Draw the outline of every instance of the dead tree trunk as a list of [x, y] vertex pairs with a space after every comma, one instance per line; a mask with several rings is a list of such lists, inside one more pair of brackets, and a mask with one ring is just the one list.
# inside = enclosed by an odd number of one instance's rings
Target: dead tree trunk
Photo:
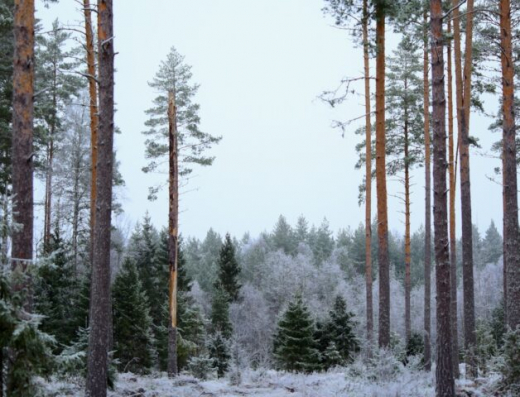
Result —
[[169, 124], [169, 267], [170, 271], [169, 288], [169, 310], [170, 318], [168, 356], [168, 376], [171, 377], [178, 375], [177, 356], [177, 270], [178, 256], [177, 254], [178, 246], [178, 159], [176, 113], [175, 93], [170, 91], [169, 96], [168, 114]]
[[365, 183], [366, 187], [365, 196], [365, 264], [366, 290], [367, 322], [367, 340], [371, 348], [373, 338], [373, 306], [372, 281], [371, 232], [371, 209], [372, 175], [372, 161], [371, 144], [372, 140], [371, 125], [370, 81], [368, 27], [369, 20], [368, 9], [368, 0], [363, 0], [363, 35], [364, 69], [365, 95], [365, 114], [366, 142], [366, 166]]
[[[12, 237], [12, 270], [22, 272], [25, 277], [13, 287], [17, 290], [31, 287], [29, 277], [25, 273], [33, 257], [33, 153], [34, 71], [34, 0], [15, 0], [14, 19], [14, 38], [15, 42], [14, 55], [13, 83], [12, 148], [12, 187], [14, 207], [13, 212], [13, 223], [19, 224], [21, 228], [15, 228]], [[30, 293], [25, 305], [27, 310], [31, 310], [32, 303]]]
[[376, 17], [377, 21], [376, 30], [377, 51], [376, 66], [376, 171], [377, 193], [378, 233], [379, 246], [378, 251], [379, 273], [379, 347], [387, 347], [390, 342], [390, 291], [389, 268], [388, 245], [388, 225], [387, 202], [386, 171], [385, 102], [385, 13], [384, 4], [378, 4], [376, 10]]
[[506, 306], [507, 310], [507, 325], [512, 329], [516, 329], [520, 324], [520, 257], [518, 237], [518, 203], [516, 157], [516, 148], [515, 137], [516, 133], [514, 99], [514, 67], [512, 49], [511, 24], [511, 8], [509, 0], [501, 0], [500, 6], [501, 58], [503, 106], [503, 137], [504, 191], [504, 220], [505, 231], [504, 235], [506, 240], [504, 256], [507, 264], [506, 284], [507, 296]]
[[94, 38], [91, 15], [91, 6], [89, 0], [84, 0], [84, 12], [86, 39], [87, 65], [87, 71], [89, 76], [88, 80], [89, 84], [90, 112], [91, 148], [91, 184], [90, 207], [90, 258], [92, 263], [93, 248], [94, 246], [94, 232], [96, 208], [95, 202], [97, 193], [96, 189], [97, 169], [97, 143], [98, 121], [97, 90], [95, 61]]
[[436, 396], [441, 397], [455, 397], [451, 344], [451, 317], [450, 312], [451, 304], [449, 247], [447, 217], [447, 195], [446, 172], [447, 167], [446, 154], [446, 105], [444, 83], [444, 59], [443, 55], [444, 45], [442, 22], [442, 0], [430, 0], [432, 50], [432, 89], [433, 143], [434, 157], [433, 162], [434, 168], [433, 172], [434, 180], [434, 217], [437, 297], [437, 358], [436, 381]]
[[[449, 41], [447, 47], [447, 64], [448, 86], [448, 161], [449, 187], [449, 221], [450, 251], [451, 277], [451, 311], [452, 333], [452, 346], [454, 373], [455, 378], [459, 378], [458, 326], [457, 305], [457, 292], [456, 231], [455, 203], [456, 193], [456, 187], [454, 137], [454, 130], [453, 97], [452, 52], [451, 41]], [[448, 35], [451, 35], [451, 21], [448, 19]]]
[[424, 340], [425, 348], [424, 352], [425, 368], [427, 371], [431, 370], [431, 174], [430, 143], [430, 118], [429, 75], [429, 64], [427, 24], [428, 20], [427, 11], [423, 14], [425, 28], [423, 52], [424, 106], [424, 126], [425, 148], [425, 249], [424, 268], [425, 284], [424, 307]]
[[98, 158], [97, 164], [98, 172], [96, 184], [98, 194], [96, 199], [95, 240], [92, 269], [90, 316], [90, 331], [88, 355], [86, 391], [86, 397], [105, 397], [107, 384], [108, 356], [110, 321], [110, 253], [113, 164], [114, 102], [114, 58], [113, 15], [112, 0], [98, 0], [98, 34], [99, 56], [99, 99], [100, 109], [98, 138], [97, 136]]

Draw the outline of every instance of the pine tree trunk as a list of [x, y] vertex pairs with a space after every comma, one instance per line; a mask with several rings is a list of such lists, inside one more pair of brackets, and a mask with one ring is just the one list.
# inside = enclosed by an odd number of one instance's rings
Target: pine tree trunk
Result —
[[444, 41], [442, 25], [442, 0], [430, 0], [432, 50], [432, 74], [433, 142], [434, 157], [433, 161], [434, 191], [434, 216], [436, 271], [437, 301], [437, 357], [436, 380], [436, 397], [455, 397], [451, 344], [451, 317], [450, 312], [451, 304], [449, 247], [447, 217], [447, 194], [446, 171], [447, 167], [446, 154], [446, 105], [444, 85], [444, 60], [443, 53]]
[[96, 197], [97, 193], [96, 189], [97, 169], [97, 138], [98, 126], [97, 91], [95, 60], [94, 39], [93, 29], [91, 15], [91, 6], [89, 0], [84, 0], [84, 12], [86, 39], [87, 63], [87, 70], [89, 77], [89, 91], [90, 105], [89, 103], [90, 115], [91, 145], [91, 184], [90, 207], [90, 258], [92, 264], [92, 258], [94, 246], [94, 232], [96, 208]]
[[[410, 186], [409, 151], [408, 111], [405, 108], [404, 143], [405, 169], [404, 185], [405, 183], [405, 263], [405, 327], [406, 343], [410, 342], [411, 334], [411, 253], [410, 230]], [[405, 79], [405, 92], [407, 89], [407, 83]]]
[[[460, 169], [461, 199], [462, 229], [463, 282], [464, 312], [464, 339], [465, 351], [470, 360], [465, 360], [469, 367], [467, 372], [470, 376], [474, 376], [475, 364], [472, 359], [476, 343], [475, 324], [474, 295], [473, 258], [471, 194], [470, 178], [469, 127], [470, 105], [471, 92], [472, 52], [473, 8], [473, 0], [468, 0], [467, 5], [466, 41], [462, 98], [462, 106], [458, 110], [458, 115], [460, 119], [460, 154], [461, 158]], [[458, 19], [453, 22], [455, 26], [459, 25]]]
[[501, 0], [500, 6], [501, 56], [503, 106], [503, 161], [504, 167], [503, 174], [505, 183], [503, 187], [504, 191], [504, 221], [506, 242], [504, 255], [507, 263], [506, 285], [507, 297], [506, 305], [507, 309], [507, 325], [512, 329], [516, 329], [520, 324], [520, 257], [518, 237], [518, 207], [516, 153], [516, 146], [515, 137], [516, 133], [514, 99], [514, 67], [512, 49], [511, 26], [511, 11], [510, 0]]
[[[15, 42], [14, 55], [13, 83], [12, 148], [12, 190], [14, 203], [13, 214], [13, 223], [20, 224], [21, 228], [14, 228], [12, 236], [12, 268], [24, 273], [33, 257], [33, 120], [34, 104], [33, 100], [34, 90], [34, 0], [15, 0], [14, 19], [14, 38]], [[19, 284], [13, 286], [17, 290], [30, 287], [30, 281], [27, 275]], [[32, 300], [30, 296], [25, 304], [26, 310], [30, 311], [32, 307]]]
[[379, 347], [387, 347], [390, 342], [390, 291], [388, 245], [388, 227], [386, 173], [386, 165], [385, 156], [386, 152], [385, 131], [385, 13], [384, 4], [378, 4], [376, 10], [376, 17], [377, 21], [376, 30], [377, 51], [376, 66], [376, 171], [377, 193], [378, 233], [379, 246], [378, 251], [379, 275]]
[[[425, 148], [425, 249], [424, 268], [425, 284], [424, 307], [424, 341], [425, 347], [424, 351], [425, 369], [431, 371], [431, 170], [430, 147], [430, 119], [429, 74], [428, 34], [427, 29], [424, 36], [423, 56], [424, 104], [424, 126]], [[425, 27], [427, 26], [428, 19], [427, 10], [423, 14]]]
[[179, 175], [178, 170], [177, 125], [176, 112], [175, 93], [170, 91], [169, 96], [168, 116], [169, 120], [169, 267], [170, 271], [169, 288], [169, 310], [170, 318], [168, 356], [168, 376], [171, 377], [178, 375], [177, 354], [177, 274], [178, 258], [177, 254], [178, 244], [178, 179]]
[[52, 184], [53, 172], [54, 150], [54, 139], [56, 128], [57, 118], [57, 64], [54, 62], [52, 93], [52, 112], [53, 112], [50, 123], [49, 139], [47, 153], [47, 169], [45, 189], [44, 223], [44, 235], [43, 244], [44, 252], [49, 253], [48, 248], [50, 243], [51, 235], [52, 211]]
[[[448, 162], [449, 184], [449, 221], [450, 251], [451, 275], [451, 311], [452, 333], [452, 346], [454, 373], [455, 378], [460, 377], [459, 370], [458, 325], [457, 306], [457, 273], [456, 250], [456, 220], [455, 213], [456, 183], [455, 166], [454, 143], [454, 132], [453, 95], [452, 58], [451, 40], [447, 46], [447, 64], [448, 86], [448, 148], [449, 158]], [[448, 35], [451, 35], [451, 20], [448, 20]]]
[[372, 268], [371, 245], [371, 209], [372, 175], [372, 159], [371, 144], [372, 140], [371, 125], [370, 81], [369, 70], [369, 50], [368, 25], [369, 21], [368, 8], [368, 0], [363, 0], [363, 38], [364, 60], [365, 103], [366, 153], [366, 168], [365, 183], [366, 187], [365, 202], [365, 246], [366, 294], [367, 338], [370, 348], [373, 341], [373, 306], [372, 283]]
[[100, 106], [99, 123], [99, 129], [97, 138], [98, 156], [97, 166], [98, 172], [96, 183], [97, 195], [96, 199], [95, 240], [92, 269], [90, 320], [90, 330], [87, 371], [86, 397], [102, 397], [106, 396], [110, 323], [111, 319], [110, 312], [110, 257], [113, 162], [114, 102], [114, 71], [113, 16], [112, 0], [98, 0], [98, 33], [99, 55], [99, 102]]

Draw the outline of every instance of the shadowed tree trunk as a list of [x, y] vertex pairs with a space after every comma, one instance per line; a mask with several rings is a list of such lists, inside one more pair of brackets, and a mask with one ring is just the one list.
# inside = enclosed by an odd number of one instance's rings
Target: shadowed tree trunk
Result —
[[89, 86], [89, 91], [90, 105], [89, 103], [90, 115], [91, 145], [91, 185], [90, 208], [90, 258], [92, 264], [92, 259], [94, 243], [94, 232], [96, 208], [96, 190], [97, 168], [97, 143], [98, 120], [97, 97], [96, 69], [95, 64], [94, 36], [91, 15], [91, 6], [89, 0], [84, 0], [84, 14], [86, 38], [87, 64], [87, 72], [89, 76], [88, 80]]
[[91, 291], [90, 318], [90, 332], [88, 354], [86, 392], [86, 397], [102, 397], [106, 396], [108, 362], [108, 354], [110, 323], [110, 262], [111, 218], [113, 167], [114, 100], [113, 96], [114, 88], [114, 74], [113, 13], [112, 0], [98, 0], [99, 87], [99, 127], [97, 139], [98, 154], [97, 165], [98, 173], [96, 183], [97, 194], [96, 201], [96, 214], [94, 236], [95, 245], [93, 255]]
[[446, 171], [447, 167], [446, 154], [446, 104], [444, 84], [444, 59], [443, 55], [444, 43], [442, 24], [442, 0], [430, 0], [432, 50], [432, 98], [433, 146], [434, 154], [433, 165], [434, 187], [434, 218], [435, 240], [437, 303], [437, 357], [436, 380], [436, 397], [455, 397], [451, 344], [451, 317], [450, 312], [451, 304], [449, 247], [447, 217], [447, 194]]
[[387, 202], [386, 171], [385, 112], [385, 2], [381, 0], [376, 3], [376, 18], [377, 22], [376, 29], [377, 52], [376, 65], [376, 171], [377, 193], [378, 235], [379, 244], [378, 251], [379, 275], [379, 347], [387, 347], [390, 342], [390, 291], [388, 245], [388, 225]]
[[[453, 95], [452, 56], [451, 40], [449, 41], [447, 47], [447, 64], [448, 86], [448, 154], [449, 192], [449, 226], [451, 277], [451, 311], [452, 333], [452, 346], [454, 373], [455, 378], [459, 378], [458, 326], [457, 305], [457, 273], [456, 250], [456, 224], [455, 211], [456, 185], [454, 143], [454, 132]], [[448, 35], [451, 35], [451, 20], [448, 20]]]
[[512, 329], [516, 329], [520, 324], [520, 255], [518, 243], [518, 206], [516, 156], [516, 147], [515, 138], [516, 132], [514, 102], [514, 69], [512, 49], [511, 26], [511, 8], [509, 0], [501, 0], [500, 6], [501, 57], [503, 108], [503, 150], [504, 200], [504, 229], [505, 249], [504, 254], [507, 264], [506, 283], [507, 299], [506, 303], [507, 311], [507, 325]]
[[[468, 0], [467, 5], [466, 39], [462, 94], [462, 101], [458, 103], [457, 111], [460, 122], [460, 154], [461, 158], [460, 165], [461, 203], [462, 227], [462, 239], [463, 279], [464, 339], [464, 345], [467, 357], [466, 362], [470, 370], [466, 372], [471, 376], [474, 376], [475, 363], [473, 362], [474, 350], [476, 344], [474, 298], [473, 253], [472, 228], [472, 215], [471, 202], [469, 136], [470, 102], [471, 95], [472, 53], [473, 11], [473, 0]], [[460, 43], [458, 47], [458, 55], [456, 42], [456, 63], [461, 62], [460, 49]], [[460, 26], [458, 10], [454, 17], [454, 27]], [[460, 29], [458, 36], [460, 40]], [[453, 1], [458, 4], [458, 0]]]
[[429, 94], [429, 74], [428, 35], [427, 27], [428, 17], [426, 10], [423, 16], [426, 31], [424, 37], [423, 56], [424, 104], [424, 128], [425, 150], [425, 249], [424, 268], [425, 284], [424, 307], [424, 340], [425, 348], [424, 352], [425, 368], [427, 371], [431, 370], [431, 273], [431, 171], [430, 148], [430, 116], [429, 109], [430, 105]]
[[[410, 186], [409, 143], [408, 116], [406, 108], [405, 110], [405, 117], [404, 134], [405, 178], [404, 182], [405, 186], [405, 327], [406, 343], [410, 342], [411, 334], [411, 253], [410, 230]], [[407, 84], [405, 80], [405, 92], [407, 89]]]
[[169, 312], [170, 316], [168, 356], [168, 361], [167, 368], [169, 378], [178, 375], [177, 354], [177, 273], [178, 257], [177, 253], [178, 245], [178, 179], [179, 175], [178, 168], [177, 127], [175, 93], [169, 92], [168, 114], [169, 124], [169, 269], [170, 273], [169, 286]]
[[[15, 42], [14, 55], [13, 83], [12, 146], [12, 188], [14, 204], [13, 213], [13, 223], [19, 224], [21, 228], [14, 228], [12, 236], [12, 270], [25, 273], [29, 264], [33, 257], [33, 153], [34, 71], [34, 0], [16, 0], [14, 12], [14, 38]], [[18, 290], [25, 288], [30, 288], [30, 280], [27, 274], [14, 288]], [[25, 304], [26, 310], [30, 311], [32, 307], [32, 299], [29, 295]]]
[[366, 153], [366, 169], [365, 182], [366, 186], [365, 207], [365, 248], [366, 292], [367, 322], [367, 339], [371, 348], [373, 340], [373, 310], [372, 279], [371, 235], [371, 202], [372, 180], [372, 171], [371, 144], [372, 140], [371, 127], [370, 79], [369, 73], [369, 50], [368, 25], [369, 21], [368, 8], [368, 0], [363, 0], [363, 36], [364, 70], [365, 96]]

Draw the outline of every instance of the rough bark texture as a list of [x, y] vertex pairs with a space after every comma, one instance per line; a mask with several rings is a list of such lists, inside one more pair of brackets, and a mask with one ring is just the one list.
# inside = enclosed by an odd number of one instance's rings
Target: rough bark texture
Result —
[[[451, 40], [447, 46], [447, 64], [448, 86], [448, 150], [449, 197], [449, 227], [450, 249], [451, 279], [451, 310], [452, 332], [452, 346], [454, 373], [455, 379], [459, 377], [458, 331], [457, 300], [457, 290], [456, 231], [455, 205], [456, 191], [455, 158], [454, 151], [454, 132], [453, 95], [452, 56]], [[448, 35], [451, 35], [451, 20], [448, 20]]]
[[[34, 0], [16, 0], [14, 12], [14, 38], [15, 42], [13, 78], [12, 155], [12, 188], [14, 205], [13, 212], [13, 223], [21, 226], [14, 229], [12, 237], [12, 269], [25, 272], [33, 256], [33, 119], [34, 105], [33, 101], [34, 83]], [[21, 284], [13, 286], [16, 289], [29, 288], [29, 279], [25, 277]], [[26, 303], [26, 309], [31, 310], [31, 297]]]
[[[430, 115], [429, 110], [430, 106], [429, 93], [429, 68], [428, 37], [427, 32], [425, 32], [424, 39], [424, 49], [423, 53], [424, 61], [423, 69], [424, 87], [424, 128], [425, 150], [425, 249], [424, 268], [425, 284], [424, 307], [424, 341], [425, 347], [424, 352], [425, 368], [427, 371], [431, 370], [431, 274], [431, 170], [430, 147]], [[428, 18], [426, 10], [424, 16], [424, 23], [427, 27]]]
[[455, 396], [451, 345], [451, 319], [450, 312], [451, 302], [450, 279], [450, 264], [448, 247], [447, 200], [447, 194], [446, 171], [447, 167], [446, 154], [446, 105], [444, 83], [444, 60], [443, 53], [444, 42], [442, 24], [442, 0], [430, 0], [432, 50], [432, 97], [433, 145], [434, 157], [433, 161], [434, 191], [434, 218], [435, 240], [437, 303], [437, 357], [436, 380], [436, 397], [450, 397]]
[[177, 375], [178, 371], [177, 360], [177, 270], [178, 258], [177, 254], [178, 244], [178, 177], [177, 128], [175, 93], [169, 92], [169, 99], [168, 113], [169, 125], [169, 267], [170, 271], [169, 288], [169, 307], [170, 319], [168, 355], [168, 376], [172, 377]]
[[376, 70], [376, 171], [377, 193], [378, 235], [379, 244], [378, 253], [379, 275], [379, 347], [387, 347], [390, 342], [390, 298], [388, 244], [388, 225], [387, 202], [386, 171], [386, 163], [385, 156], [386, 152], [385, 131], [385, 15], [384, 4], [378, 3], [376, 7], [376, 17], [377, 21], [376, 32], [377, 47]]
[[106, 397], [110, 319], [110, 246], [113, 164], [114, 102], [113, 94], [114, 88], [114, 70], [113, 13], [112, 0], [98, 0], [99, 85], [99, 102], [100, 106], [98, 135], [97, 139], [98, 153], [98, 159], [97, 163], [98, 175], [96, 182], [97, 189], [95, 229], [95, 242], [92, 271], [90, 317], [90, 332], [87, 369], [86, 397]]
[[85, 30], [87, 58], [87, 72], [89, 76], [88, 80], [89, 84], [89, 96], [90, 102], [89, 106], [90, 112], [91, 148], [91, 184], [90, 211], [91, 263], [93, 254], [94, 240], [94, 231], [96, 208], [95, 204], [96, 200], [97, 158], [97, 142], [98, 120], [97, 91], [95, 57], [93, 28], [91, 14], [91, 6], [89, 0], [84, 0], [84, 10]]
[[[466, 353], [470, 352], [474, 349], [476, 344], [474, 298], [473, 253], [471, 194], [470, 178], [469, 127], [470, 105], [471, 91], [472, 53], [473, 7], [473, 0], [468, 0], [467, 5], [466, 40], [463, 78], [462, 107], [458, 108], [458, 116], [460, 120], [460, 154], [461, 158], [460, 167], [461, 203], [462, 227], [462, 248], [463, 276], [463, 290], [464, 332], [464, 345]], [[469, 362], [466, 358], [466, 364], [469, 364], [470, 368], [474, 368], [474, 362]], [[474, 375], [473, 370], [469, 370], [468, 375]], [[470, 353], [467, 357], [471, 359], [474, 353]], [[458, 19], [454, 21], [455, 26], [459, 24]]]
[[516, 329], [520, 324], [520, 257], [518, 237], [518, 208], [517, 185], [516, 154], [515, 136], [516, 132], [514, 104], [514, 68], [512, 50], [510, 0], [501, 0], [500, 5], [501, 57], [503, 105], [503, 139], [504, 191], [504, 235], [506, 240], [504, 254], [507, 264], [506, 283], [507, 299], [506, 303], [507, 311], [507, 325], [512, 329]]
[[[409, 157], [409, 142], [408, 117], [405, 109], [404, 143], [405, 169], [405, 178], [404, 182], [405, 186], [405, 260], [405, 330], [406, 342], [408, 343], [411, 337], [411, 252], [410, 229], [410, 168], [408, 159]], [[405, 91], [407, 89], [405, 81]]]
[[371, 125], [370, 81], [369, 60], [369, 50], [368, 25], [369, 21], [368, 8], [368, 0], [363, 0], [363, 32], [364, 54], [365, 102], [365, 108], [366, 114], [365, 118], [366, 132], [366, 171], [365, 176], [366, 180], [365, 209], [365, 251], [366, 289], [367, 339], [371, 346], [373, 339], [373, 305], [372, 282], [372, 271], [371, 240], [372, 236], [371, 229], [371, 206], [372, 184], [372, 167], [371, 144], [372, 140]]

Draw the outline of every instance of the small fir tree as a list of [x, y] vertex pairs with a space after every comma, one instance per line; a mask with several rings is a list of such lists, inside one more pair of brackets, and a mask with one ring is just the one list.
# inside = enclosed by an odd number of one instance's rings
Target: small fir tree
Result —
[[280, 368], [288, 371], [297, 372], [310, 372], [319, 367], [319, 355], [314, 337], [315, 328], [313, 320], [308, 309], [304, 303], [301, 295], [297, 295], [295, 299], [291, 302], [278, 323], [276, 334], [274, 340], [274, 356]]
[[113, 296], [115, 355], [119, 362], [119, 369], [137, 373], [147, 372], [155, 363], [154, 339], [152, 332], [152, 319], [149, 313], [149, 305], [146, 295], [143, 290], [134, 261], [126, 257], [121, 270], [114, 281], [113, 290]]
[[58, 342], [55, 347], [55, 353], [59, 354], [64, 346], [70, 344], [75, 339], [78, 324], [75, 313], [78, 308], [81, 290], [73, 269], [71, 258], [67, 250], [67, 245], [61, 236], [60, 230], [57, 226], [46, 248], [47, 255], [38, 269], [35, 285], [35, 297], [34, 301], [35, 311], [44, 316], [41, 322], [41, 330], [54, 336]]
[[229, 234], [226, 234], [225, 240], [220, 252], [218, 263], [218, 278], [215, 287], [223, 289], [229, 297], [230, 301], [235, 301], [238, 299], [240, 288], [240, 283], [238, 279], [240, 272], [240, 268], [235, 255], [235, 248]]
[[227, 371], [229, 367], [229, 362], [231, 358], [229, 344], [229, 342], [224, 336], [221, 332], [216, 332], [210, 339], [208, 345], [209, 356], [213, 361], [213, 366], [216, 370], [219, 378], [224, 376]]

